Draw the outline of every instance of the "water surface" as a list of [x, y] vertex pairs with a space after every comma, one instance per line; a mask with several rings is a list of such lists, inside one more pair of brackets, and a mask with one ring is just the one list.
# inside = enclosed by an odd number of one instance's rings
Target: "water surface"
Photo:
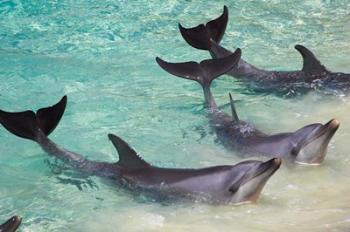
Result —
[[[298, 43], [309, 47], [330, 70], [350, 72], [350, 3], [346, 1], [206, 1], [118, 1], [14, 1], [2, 0], [0, 6], [0, 108], [13, 111], [45, 107], [58, 101], [64, 94], [68, 95], [68, 106], [59, 126], [50, 137], [56, 142], [91, 159], [115, 162], [118, 154], [107, 138], [107, 133], [114, 133], [124, 138], [150, 163], [164, 167], [199, 167], [238, 163], [241, 159], [215, 142], [215, 136], [209, 129], [201, 90], [198, 84], [171, 76], [159, 68], [154, 60], [155, 55], [170, 61], [200, 60], [209, 57], [207, 53], [193, 49], [184, 42], [177, 29], [178, 21], [188, 28], [221, 15], [223, 4], [227, 5], [230, 11], [229, 25], [222, 44], [230, 48], [242, 47], [244, 59], [262, 68], [285, 70], [299, 69], [302, 64], [301, 57], [293, 47]], [[228, 92], [232, 92], [237, 102], [237, 110], [240, 118], [253, 122], [260, 128], [268, 132], [293, 131], [307, 124], [317, 122], [324, 123], [334, 117], [341, 121], [341, 126], [331, 143], [325, 162], [320, 166], [314, 167], [284, 165], [270, 180], [263, 191], [258, 204], [215, 206], [199, 203], [162, 204], [140, 196], [134, 196], [98, 178], [81, 176], [48, 156], [33, 142], [17, 138], [0, 127], [0, 219], [4, 220], [14, 214], [19, 214], [24, 218], [21, 231], [244, 231], [347, 231], [350, 227], [350, 155], [350, 98], [345, 96], [331, 97], [316, 93], [294, 99], [287, 99], [249, 92], [245, 85], [225, 76], [213, 83], [214, 95], [222, 109], [228, 112]]]

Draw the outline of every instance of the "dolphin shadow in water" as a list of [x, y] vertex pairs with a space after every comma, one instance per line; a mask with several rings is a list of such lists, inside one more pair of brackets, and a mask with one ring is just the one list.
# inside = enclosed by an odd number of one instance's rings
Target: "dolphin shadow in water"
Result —
[[209, 119], [210, 125], [216, 133], [218, 138], [223, 145], [229, 149], [238, 151], [243, 155], [261, 155], [271, 157], [280, 157], [297, 163], [308, 164], [320, 164], [324, 159], [326, 155], [328, 144], [335, 133], [339, 126], [339, 122], [334, 119], [323, 125], [318, 123], [308, 125], [294, 132], [288, 133], [281, 133], [272, 135], [268, 135], [260, 131], [250, 124], [239, 119], [235, 109], [231, 94], [230, 101], [232, 112], [232, 117], [219, 110], [211, 92], [210, 86], [213, 80], [226, 72], [236, 66], [240, 59], [241, 53], [239, 48], [234, 53], [223, 58], [205, 60], [198, 63], [194, 62], [174, 63], [167, 62], [157, 57], [156, 60], [160, 67], [171, 74], [183, 78], [196, 81], [203, 87], [205, 102], [209, 109]]
[[[304, 46], [296, 44], [295, 48], [302, 55], [303, 61], [303, 65], [302, 70], [294, 71], [271, 71], [260, 69], [242, 59], [239, 60], [238, 64], [226, 73], [242, 81], [247, 82], [254, 91], [271, 93], [275, 93], [286, 97], [290, 97], [307, 93], [312, 90], [316, 90], [328, 94], [341, 95], [350, 92], [350, 74], [329, 71], [316, 57], [311, 51]], [[189, 45], [198, 49], [209, 51], [213, 58], [223, 58], [233, 53], [219, 44], [225, 32], [228, 20], [228, 9], [224, 5], [224, 10], [221, 16], [207, 23], [206, 25], [202, 24], [192, 28], [185, 28], [179, 23], [179, 29], [182, 36]]]
[[7, 112], [0, 110], [0, 123], [10, 132], [20, 137], [37, 142], [45, 152], [62, 160], [76, 170], [87, 175], [95, 175], [110, 180], [114, 183], [129, 190], [138, 192], [138, 190], [158, 195], [163, 199], [168, 197], [172, 199], [177, 198], [191, 199], [209, 202], [210, 203], [226, 203], [255, 202], [260, 194], [263, 187], [267, 181], [280, 166], [282, 160], [276, 157], [265, 162], [254, 160], [241, 162], [235, 165], [216, 166], [198, 169], [183, 169], [155, 167], [148, 163], [138, 156], [136, 152], [124, 141], [118, 136], [111, 134], [107, 135], [117, 150], [119, 155], [119, 161], [115, 163], [102, 162], [87, 160], [83, 156], [65, 149], [59, 146], [49, 139], [48, 136], [55, 128], [58, 124], [64, 112], [66, 106], [67, 98], [65, 95], [58, 103], [50, 107], [39, 109], [36, 113], [30, 110], [21, 112]]
[[20, 226], [21, 222], [22, 219], [18, 216], [13, 216], [4, 223], [0, 225], [0, 232], [15, 232], [18, 228]]

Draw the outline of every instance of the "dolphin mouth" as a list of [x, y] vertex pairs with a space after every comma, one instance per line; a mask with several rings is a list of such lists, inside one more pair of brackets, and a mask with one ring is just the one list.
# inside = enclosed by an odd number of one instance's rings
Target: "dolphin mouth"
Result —
[[323, 161], [326, 155], [327, 151], [328, 145], [333, 136], [338, 129], [340, 125], [339, 121], [335, 119], [331, 119], [331, 120], [319, 128], [315, 129], [315, 132], [310, 136], [303, 142], [295, 159], [295, 163], [306, 165], [320, 165]]
[[22, 219], [18, 216], [14, 216], [12, 217], [5, 222], [5, 223], [0, 226], [0, 231], [13, 232], [15, 232], [19, 226], [20, 226], [21, 222]]
[[269, 179], [280, 167], [282, 162], [282, 158], [273, 158], [269, 160], [260, 164], [256, 171], [252, 174], [248, 175], [242, 183], [240, 189], [237, 191], [241, 192], [239, 193], [241, 200], [240, 198], [239, 204], [256, 202], [262, 190], [266, 183]]
[[269, 176], [271, 176], [277, 171], [280, 166], [282, 162], [282, 159], [280, 158], [273, 158], [267, 161], [262, 163], [259, 167], [255, 174], [250, 178], [246, 182], [258, 177], [268, 172], [269, 172]]

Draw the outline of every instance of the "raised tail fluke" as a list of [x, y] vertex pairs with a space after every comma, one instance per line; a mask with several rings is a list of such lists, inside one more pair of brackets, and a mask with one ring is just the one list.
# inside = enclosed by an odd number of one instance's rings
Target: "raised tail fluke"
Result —
[[39, 129], [47, 136], [55, 129], [59, 122], [64, 112], [66, 106], [67, 98], [65, 95], [58, 103], [50, 107], [39, 109], [36, 113], [32, 111], [16, 112], [6, 112], [0, 109], [0, 123], [10, 132], [20, 137], [27, 139], [33, 140], [35, 141]]
[[209, 36], [206, 28], [205, 25], [201, 24], [195, 27], [191, 28], [184, 28], [179, 22], [178, 26], [181, 34], [184, 40], [191, 46], [198, 49], [205, 50], [210, 50], [210, 36]]
[[159, 66], [163, 68], [166, 71], [176, 76], [196, 81], [201, 84], [203, 88], [205, 87], [209, 87], [212, 81], [219, 76], [227, 72], [237, 65], [240, 59], [241, 55], [241, 50], [238, 48], [234, 53], [229, 56], [222, 58], [216, 59], [212, 59], [204, 60], [199, 63], [193, 61], [181, 63], [173, 63], [167, 62], [157, 57], [156, 60]]
[[222, 15], [217, 18], [213, 20], [208, 22], [206, 25], [202, 24], [192, 28], [184, 28], [179, 22], [179, 29], [182, 36], [187, 43], [193, 47], [204, 50], [210, 50], [210, 39], [213, 39], [216, 43], [220, 43], [221, 40], [225, 32], [228, 20], [228, 10], [225, 5]]

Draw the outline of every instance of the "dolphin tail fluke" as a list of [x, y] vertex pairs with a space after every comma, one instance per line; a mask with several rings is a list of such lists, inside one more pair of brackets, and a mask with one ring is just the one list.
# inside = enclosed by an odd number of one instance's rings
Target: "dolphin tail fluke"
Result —
[[241, 50], [238, 48], [234, 53], [229, 56], [222, 58], [216, 59], [212, 59], [204, 60], [199, 63], [193, 61], [181, 63], [173, 63], [167, 62], [163, 60], [158, 57], [156, 59], [158, 65], [166, 71], [176, 76], [187, 79], [196, 81], [201, 84], [203, 88], [209, 87], [211, 83], [214, 79], [227, 72], [237, 65], [240, 59], [241, 55]]
[[179, 23], [179, 29], [182, 36], [187, 43], [193, 47], [204, 50], [210, 50], [210, 39], [213, 39], [216, 43], [220, 43], [221, 40], [225, 32], [228, 20], [228, 10], [225, 5], [222, 15], [215, 19], [211, 21], [209, 21], [206, 25], [202, 24], [192, 28], [185, 28]]
[[184, 28], [179, 22], [178, 26], [181, 34], [185, 41], [191, 46], [198, 49], [205, 50], [210, 50], [210, 36], [208, 35], [206, 27], [202, 24], [192, 28]]
[[44, 134], [48, 136], [55, 128], [58, 124], [64, 112], [67, 100], [65, 95], [58, 103], [50, 107], [39, 109], [36, 113], [32, 111], [14, 112], [6, 112], [0, 109], [0, 123], [10, 132], [18, 136], [23, 138], [32, 140], [36, 141], [36, 135], [40, 129]]

